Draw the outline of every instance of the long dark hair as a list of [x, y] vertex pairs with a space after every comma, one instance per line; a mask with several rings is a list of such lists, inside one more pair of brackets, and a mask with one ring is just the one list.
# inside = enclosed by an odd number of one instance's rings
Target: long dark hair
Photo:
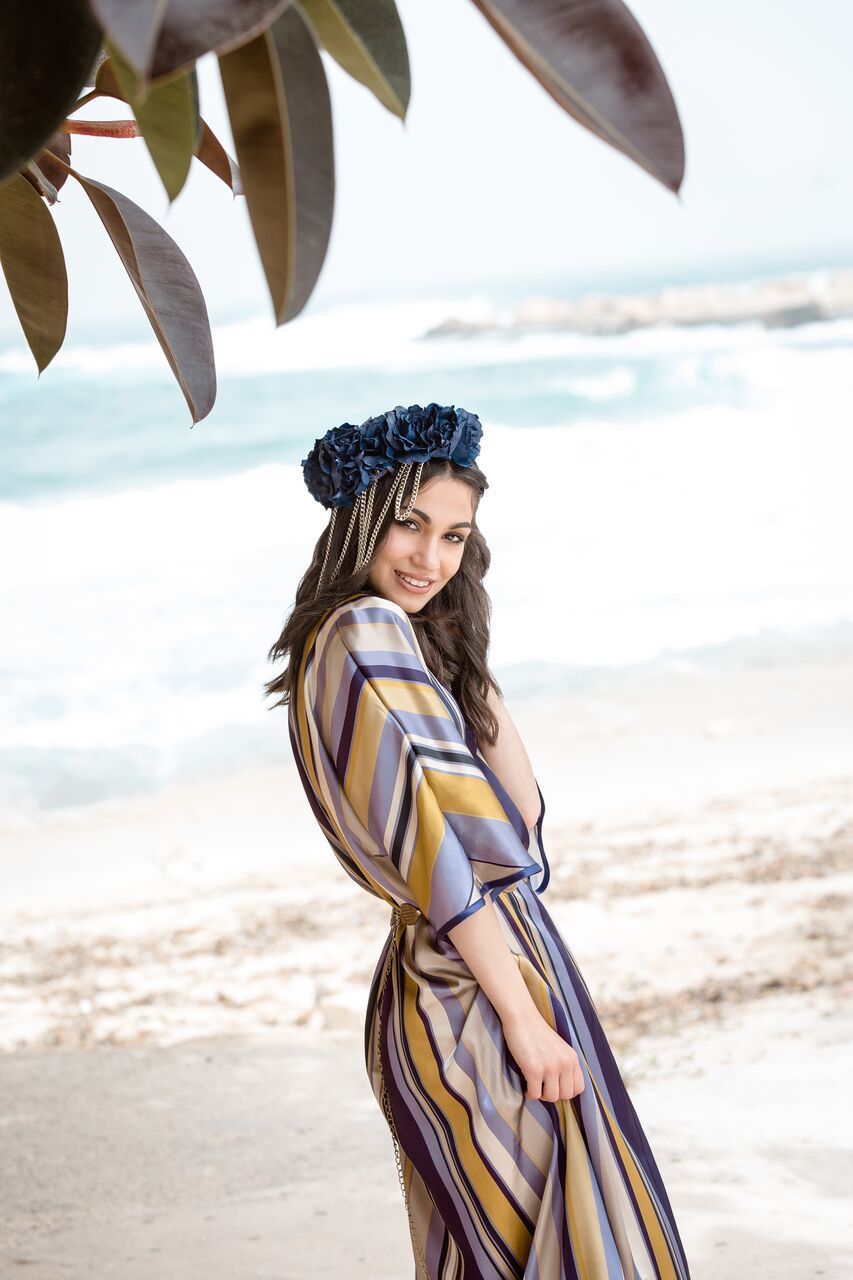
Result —
[[[489, 548], [475, 521], [480, 500], [489, 483], [476, 462], [463, 468], [449, 459], [432, 459], [422, 468], [420, 487], [441, 476], [452, 476], [469, 485], [474, 494], [474, 515], [457, 573], [418, 613], [409, 615], [428, 667], [440, 682], [449, 688], [479, 740], [494, 745], [500, 725], [486, 701], [490, 686], [501, 692], [487, 665], [492, 604], [482, 581], [492, 560]], [[265, 684], [266, 695], [281, 694], [271, 708], [290, 703], [307, 637], [321, 618], [349, 596], [362, 590], [373, 591], [368, 581], [372, 565], [395, 517], [393, 498], [379, 528], [372, 558], [356, 572], [357, 540], [352, 536], [339, 571], [330, 579], [343, 547], [350, 509], [346, 508], [337, 516], [322, 589], [314, 595], [326, 553], [327, 529], [318, 538], [310, 564], [297, 587], [294, 606], [286, 620], [282, 632], [267, 654], [270, 661], [288, 658], [286, 669]], [[373, 510], [381, 510], [397, 471], [377, 479]]]

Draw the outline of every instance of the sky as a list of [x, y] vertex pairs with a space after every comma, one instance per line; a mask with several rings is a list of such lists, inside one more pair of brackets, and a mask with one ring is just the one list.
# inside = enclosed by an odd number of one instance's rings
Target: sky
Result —
[[[680, 112], [686, 140], [686, 175], [679, 198], [564, 113], [510, 53], [470, 0], [398, 0], [412, 64], [412, 99], [404, 125], [324, 55], [333, 99], [337, 195], [330, 249], [309, 308], [313, 311], [339, 299], [413, 296], [512, 285], [532, 291], [574, 294], [693, 279], [723, 279], [853, 263], [853, 158], [849, 146], [849, 122], [853, 117], [853, 78], [849, 74], [853, 8], [838, 0], [724, 0], [697, 8], [672, 0], [639, 0], [631, 6], [664, 68]], [[200, 279], [214, 325], [245, 316], [272, 313], [243, 202], [198, 164], [171, 209], [141, 140], [76, 139], [74, 162], [81, 171], [121, 190], [159, 220], [181, 246]], [[103, 330], [141, 339], [150, 333], [132, 288], [86, 196], [69, 180], [54, 211], [68, 260], [70, 300], [69, 341]], [[199, 65], [202, 113], [233, 154], [215, 58]], [[8, 295], [0, 284], [0, 339], [14, 341], [19, 332]], [[92, 114], [121, 115], [119, 104], [99, 104]]]

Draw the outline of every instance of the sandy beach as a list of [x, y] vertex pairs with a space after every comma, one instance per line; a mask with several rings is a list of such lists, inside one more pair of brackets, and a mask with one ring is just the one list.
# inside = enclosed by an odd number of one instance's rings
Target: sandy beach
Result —
[[[4, 818], [0, 1011], [3, 1228], [0, 1273], [42, 1280], [95, 1273], [116, 1278], [371, 1276], [393, 1280], [412, 1274], [406, 1225], [389, 1136], [364, 1074], [361, 1035], [367, 987], [387, 929], [386, 910], [350, 884], [313, 826], [294, 771], [285, 754], [280, 765], [74, 810]], [[667, 1183], [695, 1280], [825, 1277], [848, 1280], [853, 1271], [849, 1194], [853, 1179], [853, 1116], [843, 1103], [853, 1065], [853, 975], [849, 946], [853, 915], [853, 659], [842, 646], [812, 656], [774, 651], [773, 659], [666, 662], [595, 675], [575, 694], [511, 705], [547, 801], [544, 836], [553, 874], [546, 901], [585, 976]]]

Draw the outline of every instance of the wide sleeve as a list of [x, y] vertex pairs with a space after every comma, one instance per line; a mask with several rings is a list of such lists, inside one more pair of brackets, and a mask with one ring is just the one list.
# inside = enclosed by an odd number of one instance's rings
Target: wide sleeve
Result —
[[400, 606], [379, 596], [363, 596], [337, 607], [317, 636], [306, 692], [313, 711], [318, 777], [340, 835], [375, 891], [397, 903], [413, 903], [433, 924], [438, 938], [485, 904], [486, 896], [525, 876], [534, 876], [544, 869], [532, 856], [530, 835], [519, 812], [488, 768], [472, 750], [458, 706], [426, 667], [409, 617]]

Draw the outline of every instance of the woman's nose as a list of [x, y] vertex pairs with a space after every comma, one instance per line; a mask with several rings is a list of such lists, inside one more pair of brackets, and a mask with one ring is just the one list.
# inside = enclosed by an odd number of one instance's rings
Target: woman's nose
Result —
[[440, 563], [438, 544], [437, 540], [430, 539], [420, 545], [414, 558], [415, 562], [425, 570], [433, 570], [437, 569]]

